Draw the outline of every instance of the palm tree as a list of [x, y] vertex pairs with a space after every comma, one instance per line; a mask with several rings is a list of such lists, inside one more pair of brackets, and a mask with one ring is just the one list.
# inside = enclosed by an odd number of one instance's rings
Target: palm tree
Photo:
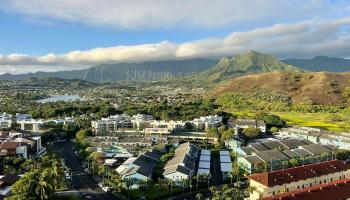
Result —
[[57, 190], [58, 187], [61, 182], [63, 181], [62, 176], [62, 168], [61, 170], [60, 164], [57, 159], [54, 159], [53, 164], [52, 162], [51, 172], [53, 180], [53, 186], [54, 190]]
[[38, 185], [36, 188], [36, 193], [40, 198], [41, 199], [49, 199], [52, 195], [54, 191], [52, 184], [53, 179], [52, 178], [52, 174], [50, 169], [48, 168], [46, 169], [45, 169], [39, 178]]
[[203, 196], [201, 193], [197, 193], [196, 195], [196, 199], [198, 200], [202, 200]]

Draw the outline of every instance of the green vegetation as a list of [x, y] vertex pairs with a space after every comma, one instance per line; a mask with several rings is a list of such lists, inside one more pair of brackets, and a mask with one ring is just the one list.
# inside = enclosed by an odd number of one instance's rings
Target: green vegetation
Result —
[[10, 173], [17, 174], [21, 174], [25, 172], [33, 165], [34, 161], [32, 160], [26, 160], [25, 158], [21, 157], [0, 157], [0, 174]]
[[54, 192], [59, 190], [65, 188], [63, 171], [59, 158], [54, 155], [45, 155], [37, 161], [31, 165], [28, 172], [18, 181], [13, 185], [12, 192], [12, 196], [4, 198], [7, 200], [25, 200], [48, 199], [52, 199]]
[[274, 112], [272, 113], [279, 116], [289, 124], [292, 125], [308, 126], [311, 127], [319, 128], [332, 131], [349, 131], [350, 129], [350, 116], [346, 114], [320, 113], [301, 113], [303, 114], [296, 112]]
[[211, 115], [218, 113], [216, 110], [217, 106], [212, 99], [195, 99], [197, 100], [174, 104], [166, 101], [163, 101], [159, 103], [153, 103], [146, 105], [141, 106], [137, 105], [126, 105], [123, 112], [129, 115], [133, 115], [139, 113], [145, 114], [149, 114], [153, 115], [156, 119], [171, 120], [191, 120], [197, 117]]
[[243, 136], [247, 139], [249, 140], [258, 138], [260, 137], [262, 133], [260, 129], [252, 126], [249, 127], [243, 130]]

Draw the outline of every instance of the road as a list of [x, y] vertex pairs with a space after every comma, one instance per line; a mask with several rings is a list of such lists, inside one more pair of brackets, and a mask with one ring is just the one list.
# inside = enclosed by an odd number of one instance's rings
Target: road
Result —
[[110, 193], [106, 193], [99, 187], [97, 182], [89, 175], [85, 173], [83, 168], [78, 157], [74, 153], [73, 147], [73, 143], [69, 141], [65, 142], [58, 142], [54, 144], [54, 151], [60, 156], [64, 159], [66, 166], [70, 168], [72, 173], [72, 182], [71, 182], [74, 187], [80, 194], [93, 197], [93, 199], [102, 200], [118, 200], [120, 199]]

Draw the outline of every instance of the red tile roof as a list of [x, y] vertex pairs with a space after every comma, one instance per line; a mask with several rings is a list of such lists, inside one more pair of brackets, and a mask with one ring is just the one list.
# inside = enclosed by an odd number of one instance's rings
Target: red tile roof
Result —
[[347, 179], [343, 179], [332, 182], [325, 184], [317, 185], [300, 190], [295, 191], [281, 194], [271, 197], [264, 198], [261, 200], [323, 200], [321, 199], [328, 200], [341, 200], [346, 199], [350, 197], [350, 180], [348, 177]]
[[287, 169], [269, 172], [258, 173], [248, 176], [248, 178], [258, 182], [268, 187], [272, 187], [277, 185], [281, 185], [302, 180], [309, 178], [319, 177], [320, 176], [337, 172], [344, 171], [350, 169], [350, 164], [346, 164], [339, 160], [328, 161], [319, 163], [306, 165]]

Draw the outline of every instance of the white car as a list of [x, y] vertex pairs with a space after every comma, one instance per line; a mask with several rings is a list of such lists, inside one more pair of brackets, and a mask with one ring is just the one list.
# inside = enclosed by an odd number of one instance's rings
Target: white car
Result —
[[105, 192], [109, 192], [110, 191], [110, 187], [106, 186], [102, 187], [102, 190]]
[[99, 183], [98, 186], [105, 192], [109, 192], [110, 191], [110, 187], [103, 185], [103, 183]]

